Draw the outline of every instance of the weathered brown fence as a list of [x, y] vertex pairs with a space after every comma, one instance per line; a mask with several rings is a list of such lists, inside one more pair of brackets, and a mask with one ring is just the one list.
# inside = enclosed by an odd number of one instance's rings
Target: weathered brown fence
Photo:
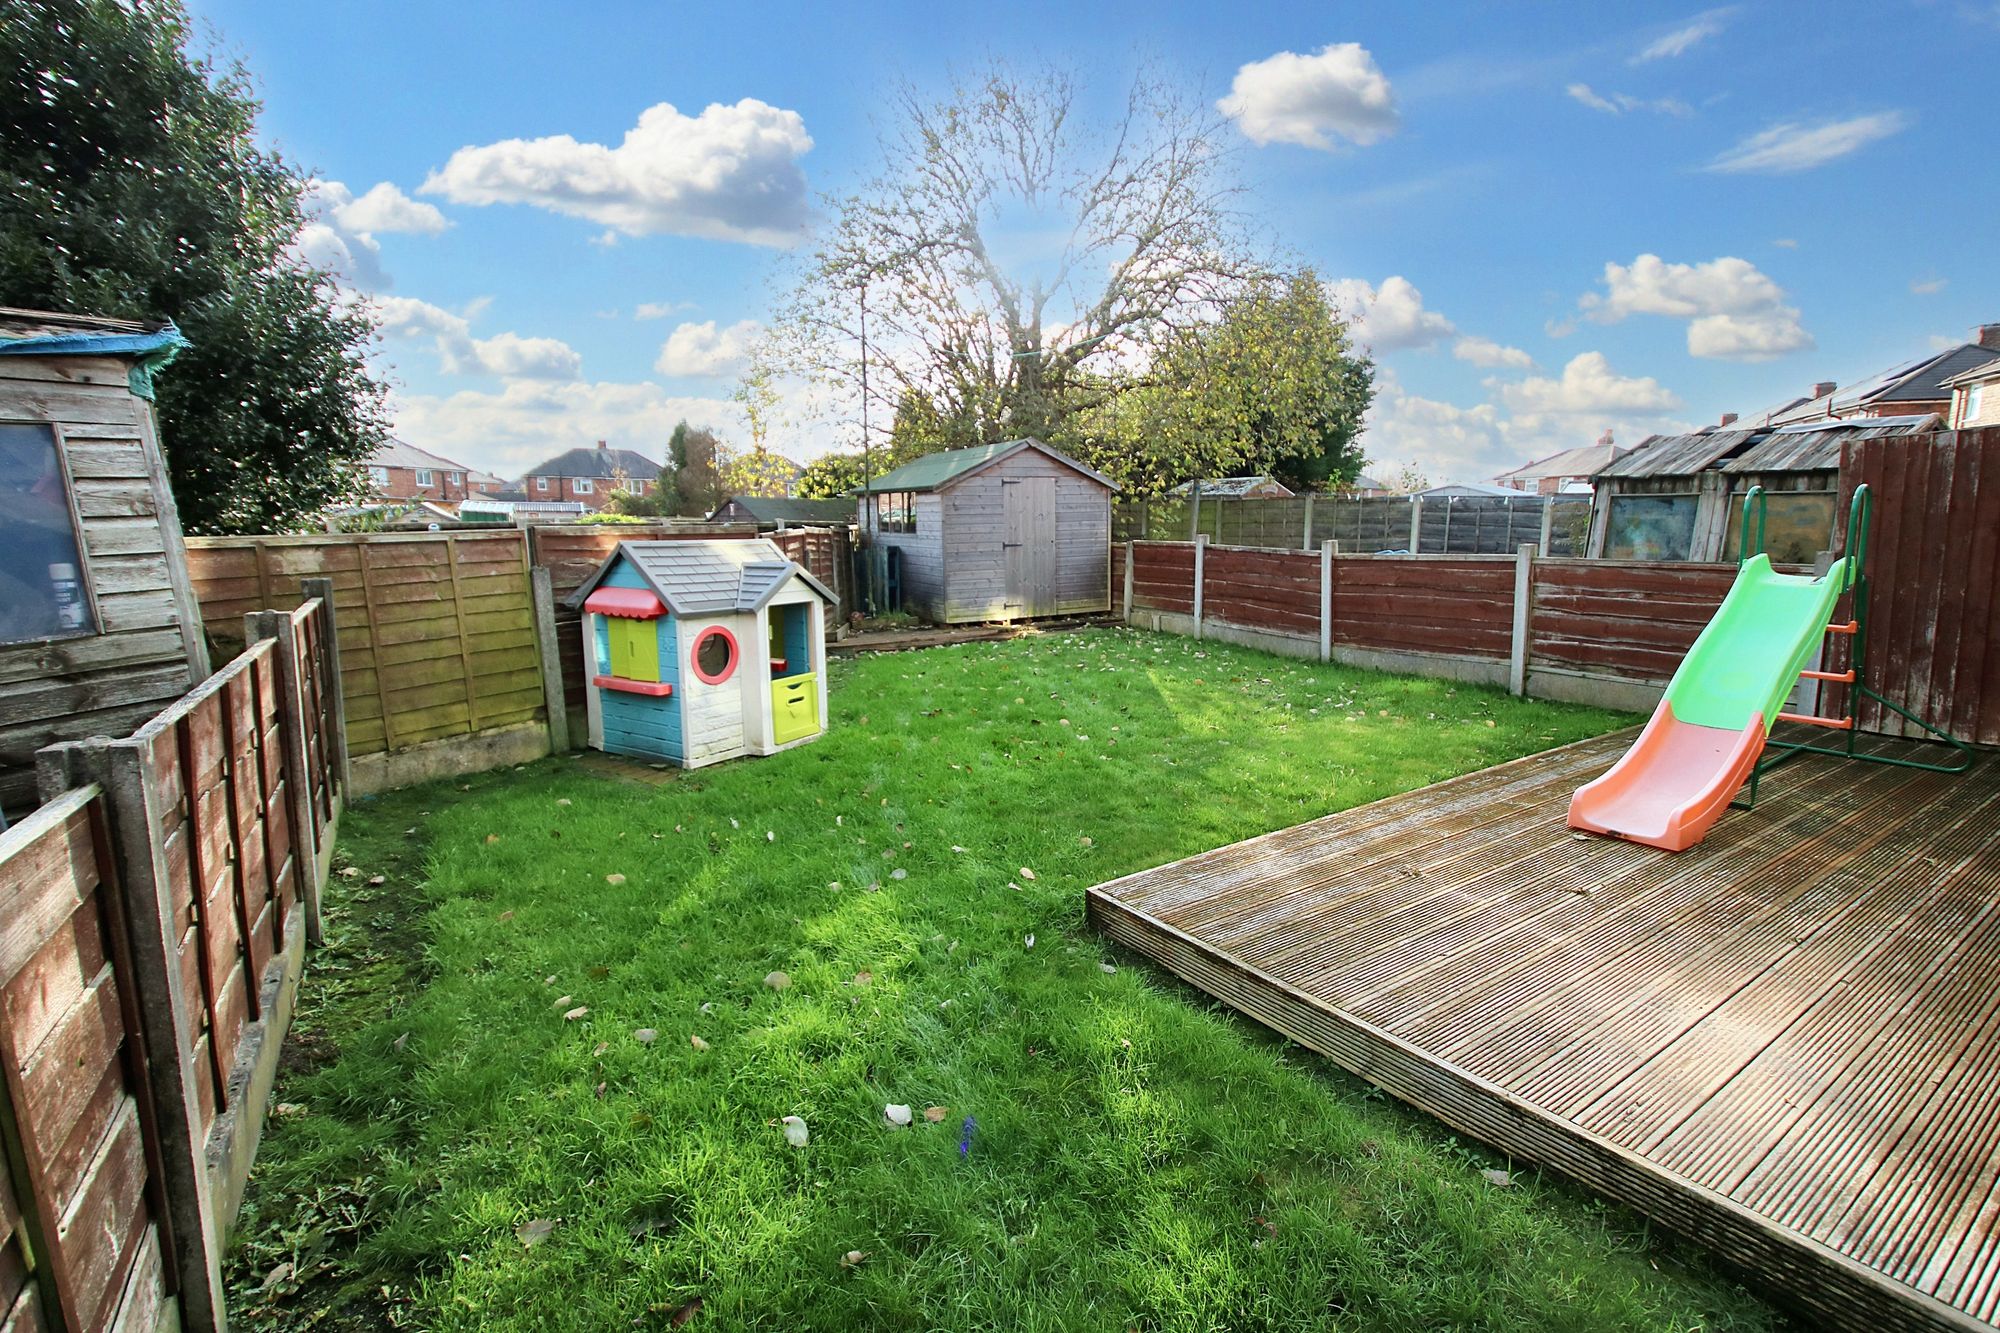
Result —
[[[1866, 650], [1868, 683], [1928, 722], [1974, 744], [2000, 744], [2000, 498], [2000, 428], [1989, 427], [1924, 437], [1856, 440], [1843, 447], [1839, 518], [1844, 542], [1848, 503], [1857, 485], [1868, 483], [1874, 500], [1869, 559], [1871, 590]], [[1862, 709], [1861, 725], [1893, 734], [1922, 734], [1890, 712], [1871, 704]], [[1833, 663], [1845, 670], [1844, 650]]]
[[1734, 568], [1710, 565], [1661, 565], [1531, 557], [1343, 555], [1326, 546], [1316, 554], [1219, 547], [1198, 543], [1129, 542], [1114, 551], [1114, 571], [1124, 582], [1126, 619], [1374, 667], [1508, 685], [1520, 692], [1634, 708], [1647, 707], [1726, 594]]
[[316, 597], [294, 612], [251, 615], [244, 652], [128, 738], [59, 743], [37, 755], [45, 803], [0, 840], [0, 1328], [216, 1330], [223, 1323], [220, 1252], [253, 1158], [308, 939], [317, 938], [320, 889], [346, 791], [337, 736], [342, 722], [329, 605]]
[[1114, 506], [1113, 540], [1190, 540], [1205, 535], [1217, 546], [1316, 551], [1322, 542], [1333, 539], [1347, 553], [1512, 554], [1523, 541], [1556, 555], [1581, 554], [1589, 533], [1592, 497], [1548, 497], [1524, 493], [1511, 496], [1373, 496], [1306, 495], [1271, 499], [1246, 499], [1209, 496], [1126, 501]]
[[534, 758], [549, 752], [548, 722], [528, 574], [526, 532], [509, 531], [191, 539], [189, 553], [193, 581], [209, 638], [224, 647], [239, 642], [243, 615], [253, 609], [291, 607], [303, 600], [305, 579], [328, 578], [339, 613], [339, 663], [348, 710], [347, 752], [355, 763], [357, 790], [372, 791], [427, 777]]

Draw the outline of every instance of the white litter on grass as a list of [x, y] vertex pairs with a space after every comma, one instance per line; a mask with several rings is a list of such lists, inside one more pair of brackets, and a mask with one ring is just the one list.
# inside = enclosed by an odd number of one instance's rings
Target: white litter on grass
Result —
[[789, 1115], [782, 1118], [780, 1122], [787, 1142], [795, 1148], [802, 1148], [808, 1145], [810, 1134], [806, 1121], [795, 1115]]
[[912, 1109], [909, 1105], [901, 1104], [886, 1104], [884, 1110], [885, 1119], [889, 1125], [896, 1128], [907, 1127], [912, 1123], [913, 1115]]

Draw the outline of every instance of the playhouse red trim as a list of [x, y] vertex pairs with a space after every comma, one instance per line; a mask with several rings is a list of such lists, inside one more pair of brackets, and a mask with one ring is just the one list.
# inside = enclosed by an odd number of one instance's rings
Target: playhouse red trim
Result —
[[666, 609], [660, 598], [649, 590], [618, 587], [600, 587], [588, 596], [583, 608], [586, 612], [617, 617], [637, 619], [650, 619], [662, 616]]
[[[718, 625], [706, 627], [696, 636], [689, 654], [690, 667], [697, 678], [707, 684], [721, 684], [730, 679], [739, 663], [741, 654], [736, 637], [728, 628]], [[730, 651], [728, 662], [720, 672], [713, 675], [706, 673], [699, 664], [699, 656], [702, 643], [712, 636], [719, 636], [727, 642]]]
[[593, 677], [592, 684], [601, 688], [653, 697], [667, 697], [673, 693], [673, 684], [665, 682], [651, 682], [600, 674]]

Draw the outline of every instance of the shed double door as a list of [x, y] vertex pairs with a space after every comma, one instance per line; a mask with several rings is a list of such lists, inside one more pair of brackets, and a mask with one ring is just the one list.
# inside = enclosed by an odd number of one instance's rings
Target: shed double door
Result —
[[1005, 601], [1009, 615], [1029, 617], [1055, 614], [1057, 607], [1057, 584], [1056, 479], [1050, 476], [1002, 479], [1004, 534]]

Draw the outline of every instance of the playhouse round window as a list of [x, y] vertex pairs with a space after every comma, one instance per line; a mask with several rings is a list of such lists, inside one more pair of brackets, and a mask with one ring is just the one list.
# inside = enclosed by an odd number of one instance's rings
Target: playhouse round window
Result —
[[704, 683], [719, 684], [728, 680], [735, 670], [739, 655], [737, 641], [728, 628], [714, 626], [705, 630], [697, 637], [693, 650], [693, 671]]

